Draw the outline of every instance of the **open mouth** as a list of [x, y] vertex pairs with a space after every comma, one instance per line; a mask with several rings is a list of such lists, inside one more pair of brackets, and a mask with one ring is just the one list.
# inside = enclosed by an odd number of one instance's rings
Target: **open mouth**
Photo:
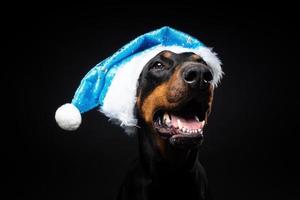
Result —
[[205, 125], [206, 111], [208, 110], [203, 107], [201, 103], [195, 101], [191, 101], [185, 105], [173, 110], [165, 110], [161, 109], [156, 112], [153, 119], [154, 125], [153, 123], [154, 128], [161, 137], [165, 139], [170, 139], [171, 142], [178, 141], [187, 141], [187, 140], [195, 142], [200, 141], [203, 137], [203, 129]]

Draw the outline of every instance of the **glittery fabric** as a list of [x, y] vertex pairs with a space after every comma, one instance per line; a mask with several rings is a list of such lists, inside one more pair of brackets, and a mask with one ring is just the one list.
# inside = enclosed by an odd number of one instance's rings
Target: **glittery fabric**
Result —
[[118, 68], [128, 61], [133, 57], [138, 55], [142, 52], [160, 45], [167, 46], [181, 46], [186, 48], [195, 49], [205, 45], [201, 42], [185, 33], [176, 30], [166, 26], [161, 28], [145, 34], [138, 37], [127, 44], [120, 49], [110, 57], [109, 57], [98, 64], [88, 72], [82, 80], [73, 98], [72, 102], [79, 110], [82, 113], [92, 109], [98, 106], [102, 106], [106, 94]]

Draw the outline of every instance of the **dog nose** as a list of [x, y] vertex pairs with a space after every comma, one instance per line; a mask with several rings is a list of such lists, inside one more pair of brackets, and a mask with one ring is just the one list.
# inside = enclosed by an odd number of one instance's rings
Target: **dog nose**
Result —
[[188, 85], [192, 87], [196, 87], [205, 88], [205, 86], [207, 86], [209, 81], [211, 81], [213, 77], [212, 73], [208, 67], [201, 66], [195, 65], [197, 66], [192, 65], [194, 66], [187, 66], [183, 71], [183, 79]]

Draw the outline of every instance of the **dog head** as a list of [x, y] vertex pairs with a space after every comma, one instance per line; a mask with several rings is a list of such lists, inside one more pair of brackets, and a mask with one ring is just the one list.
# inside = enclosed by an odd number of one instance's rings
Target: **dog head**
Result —
[[173, 145], [189, 145], [198, 144], [202, 141], [204, 128], [207, 121], [208, 116], [210, 112], [213, 99], [213, 92], [214, 88], [211, 82], [213, 78], [213, 71], [209, 65], [198, 54], [187, 52], [177, 54], [171, 51], [162, 51], [148, 62], [144, 67], [139, 78], [137, 92], [137, 110], [139, 117], [146, 125], [148, 129], [160, 143], [167, 142]]

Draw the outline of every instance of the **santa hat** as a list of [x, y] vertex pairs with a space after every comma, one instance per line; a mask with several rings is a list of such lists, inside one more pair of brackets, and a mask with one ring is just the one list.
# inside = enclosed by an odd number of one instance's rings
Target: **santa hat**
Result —
[[136, 91], [138, 83], [138, 79], [143, 68], [148, 61], [160, 52], [164, 50], [169, 50], [175, 53], [192, 52], [197, 54], [202, 57], [205, 62], [212, 68], [213, 76], [211, 83], [215, 88], [222, 76], [221, 62], [212, 50], [193, 37], [187, 34], [166, 26], [140, 36], [128, 43], [111, 56], [102, 61], [89, 71], [82, 80], [71, 103], [65, 104], [58, 108], [55, 114], [56, 121], [61, 128], [65, 130], [75, 130], [81, 125], [81, 114], [99, 106], [100, 111], [113, 121], [123, 127], [127, 133], [132, 133], [137, 125], [137, 120], [134, 112], [134, 108], [136, 101]]

